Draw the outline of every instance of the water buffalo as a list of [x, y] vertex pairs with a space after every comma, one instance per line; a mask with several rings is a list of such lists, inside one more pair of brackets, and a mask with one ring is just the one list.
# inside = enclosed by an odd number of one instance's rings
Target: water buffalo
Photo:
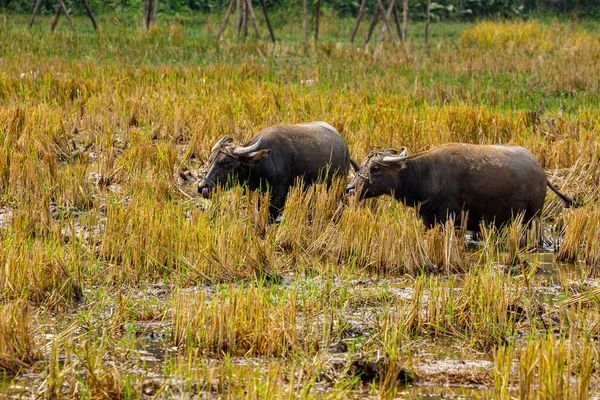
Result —
[[[207, 199], [216, 185], [227, 183], [246, 183], [251, 190], [270, 188], [270, 215], [279, 222], [289, 189], [299, 177], [308, 185], [322, 180], [329, 184], [334, 176], [347, 177], [351, 161], [349, 151], [340, 134], [330, 125], [324, 122], [312, 122], [294, 125], [282, 125], [269, 127], [262, 130], [245, 146], [234, 145], [231, 138], [224, 137], [218, 141], [212, 149], [209, 159], [209, 167], [205, 178], [199, 183], [198, 192]], [[357, 170], [357, 165], [353, 163]]]
[[452, 213], [455, 217], [456, 226], [461, 226], [461, 211], [469, 211], [465, 228], [478, 233], [480, 221], [493, 222], [499, 226], [509, 221], [520, 212], [524, 212], [525, 221], [529, 221], [540, 215], [545, 199], [547, 185], [569, 206], [580, 206], [574, 200], [560, 193], [548, 180], [540, 164], [530, 152], [523, 147], [503, 145], [447, 144], [428, 151], [408, 156], [405, 148], [400, 152], [393, 150], [371, 153], [363, 163], [352, 181], [346, 189], [348, 194], [358, 194], [360, 200], [385, 194], [391, 194], [398, 200], [412, 207], [416, 207], [425, 225], [430, 228], [436, 223], [444, 223]]

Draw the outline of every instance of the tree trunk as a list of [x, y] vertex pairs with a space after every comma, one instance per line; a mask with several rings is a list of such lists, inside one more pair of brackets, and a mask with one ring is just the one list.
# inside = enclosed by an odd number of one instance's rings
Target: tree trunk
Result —
[[218, 33], [217, 39], [219, 40], [222, 36], [226, 27], [227, 24], [234, 5], [235, 4], [235, 0], [231, 0], [225, 15], [223, 23]]
[[154, 8], [156, 3], [155, 1], [157, 0], [145, 0], [144, 5], [144, 26], [146, 30], [150, 30], [149, 29], [153, 22], [153, 15], [155, 18], [155, 13]]
[[34, 22], [35, 17], [39, 9], [40, 3], [41, 5], [41, 0], [37, 0], [33, 10], [29, 25], [30, 30]]
[[266, 6], [265, 0], [261, 0], [261, 4], [265, 18], [268, 28], [273, 44], [274, 43], [276, 42], [276, 39], [271, 25]]
[[381, 12], [380, 11], [379, 9], [380, 8], [376, 9], [375, 14], [372, 21], [371, 25], [370, 25], [366, 40], [365, 39], [365, 44], [369, 43], [370, 40], [374, 30], [379, 20], [379, 16]]
[[403, 42], [407, 42], [407, 34], [408, 14], [408, 0], [404, 0], [403, 11], [402, 35], [402, 38]]
[[153, 5], [151, 23], [153, 23], [153, 25], [156, 21], [157, 12], [158, 8], [158, 0], [154, 0]]
[[429, 35], [430, 15], [430, 4], [431, 0], [427, 0], [426, 10], [426, 14], [425, 35], [425, 44], [426, 52], [429, 53]]
[[364, 16], [366, 5], [367, 0], [362, 0], [357, 17], [355, 25], [351, 34], [350, 41], [351, 43], [354, 42], [354, 39], [361, 21]]
[[236, 0], [236, 29], [238, 40], [240, 35], [242, 22], [241, 9], [241, 2], [240, 0]]
[[247, 2], [250, 15], [254, 28], [256, 34], [258, 39], [260, 40], [261, 38], [259, 29], [254, 11], [253, 7], [251, 3], [251, 0], [246, 0]]
[[97, 31], [97, 24], [95, 20], [91, 10], [88, 5], [86, 0], [82, 0], [82, 3], [86, 11], [86, 12], [92, 23], [95, 31]]
[[303, 3], [303, 22], [304, 42], [305, 50], [307, 49], [308, 41], [308, 27], [307, 22], [308, 4], [308, 0], [304, 0]]
[[55, 29], [58, 23], [60, 16], [60, 15], [62, 12], [62, 7], [59, 5], [57, 8], [56, 14], [52, 24], [51, 27], [51, 31], [52, 33]]
[[[389, 20], [392, 15], [393, 11], [395, 8], [395, 0], [391, 0], [390, 4], [386, 13], [386, 15], [388, 19]], [[379, 38], [379, 42], [384, 40], [387, 29], [386, 25], [385, 24], [382, 28]], [[393, 32], [389, 32], [390, 39], [394, 40], [393, 39]]]
[[245, 41], [248, 35], [248, 14], [249, 14], [247, 1], [243, 0], [243, 14], [242, 19], [243, 37], [244, 41]]
[[72, 19], [71, 18], [68, 12], [66, 5], [63, 0], [60, 0], [59, 2], [64, 14], [65, 14], [66, 17], [72, 30], [75, 30]]
[[403, 38], [401, 25], [399, 19], [397, 7], [394, 7], [393, 11], [394, 21], [394, 22], [396, 26], [398, 36], [400, 37], [402, 42], [404, 42], [404, 38]]
[[144, 0], [143, 7], [143, 26], [146, 31], [148, 28], [148, 19], [147, 21], [148, 10], [149, 4], [148, 6], [149, 0]]
[[395, 42], [395, 37], [387, 16], [385, 8], [382, 0], [378, 0], [378, 7], [386, 28], [390, 34], [390, 37], [393, 42]]
[[319, 33], [320, 16], [321, 10], [321, 0], [317, 0], [315, 18], [316, 18], [315, 25], [315, 41], [318, 41]]

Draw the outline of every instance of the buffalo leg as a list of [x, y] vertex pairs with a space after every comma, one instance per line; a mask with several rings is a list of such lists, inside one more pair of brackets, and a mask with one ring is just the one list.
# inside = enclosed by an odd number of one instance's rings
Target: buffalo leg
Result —
[[269, 210], [271, 220], [278, 222], [281, 222], [281, 217], [289, 189], [289, 185], [284, 187], [277, 187], [272, 189]]
[[435, 216], [431, 215], [421, 215], [423, 223], [427, 229], [431, 229], [435, 226], [435, 222], [436, 222]]
[[428, 229], [432, 229], [438, 224], [444, 227], [449, 217], [450, 213], [446, 210], [442, 211], [435, 213], [433, 213], [427, 216], [422, 216], [424, 224]]
[[544, 243], [543, 238], [543, 231], [542, 227], [541, 218], [537, 215], [530, 219], [527, 224], [527, 238], [526, 245], [534, 245], [538, 248], [543, 248]]

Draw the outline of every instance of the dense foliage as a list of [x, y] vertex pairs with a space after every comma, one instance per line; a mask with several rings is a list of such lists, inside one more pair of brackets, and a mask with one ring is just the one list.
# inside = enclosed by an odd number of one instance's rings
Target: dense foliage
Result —
[[[438, 0], [431, 3], [432, 14], [434, 19], [468, 19], [482, 17], [505, 17], [526, 16], [532, 13], [564, 14], [569, 16], [596, 17], [600, 15], [600, 0]], [[222, 12], [227, 6], [230, 0], [159, 0], [159, 9], [161, 13], [169, 15], [184, 15], [200, 12]], [[144, 0], [87, 0], [91, 7], [97, 14], [118, 13], [122, 15], [134, 15], [140, 11]], [[321, 0], [324, 6], [345, 15], [355, 15], [359, 8], [361, 0]], [[14, 13], [27, 13], [31, 11], [36, 0], [0, 0], [0, 11]], [[302, 0], [266, 0], [268, 6], [272, 9], [299, 8], [302, 4]], [[410, 0], [411, 19], [420, 19], [424, 17], [425, 0]], [[54, 0], [42, 0], [41, 9], [43, 13], [52, 13], [58, 2]], [[82, 13], [83, 9], [79, 1], [73, 0], [67, 0], [68, 5], [75, 14]], [[372, 8], [376, 2], [369, 2]], [[309, 0], [314, 5], [317, 0]]]

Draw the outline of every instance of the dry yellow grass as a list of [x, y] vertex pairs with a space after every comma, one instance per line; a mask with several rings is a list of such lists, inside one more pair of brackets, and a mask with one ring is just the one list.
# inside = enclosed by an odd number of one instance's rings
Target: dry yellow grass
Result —
[[[594, 278], [600, 263], [598, 243], [600, 155], [597, 66], [600, 62], [598, 37], [572, 24], [531, 22], [475, 24], [455, 38], [438, 38], [428, 58], [413, 44], [406, 51], [384, 43], [366, 47], [323, 41], [305, 53], [299, 43], [214, 42], [178, 22], [143, 33], [115, 25], [97, 37], [60, 31], [51, 36], [9, 25], [0, 31], [0, 276], [2, 367], [12, 373], [28, 367], [40, 356], [44, 362], [29, 394], [56, 397], [123, 398], [204, 394], [238, 397], [319, 397], [323, 391], [340, 398], [358, 393], [394, 397], [402, 389], [404, 371], [422, 362], [429, 348], [461, 347], [469, 358], [495, 359], [495, 370], [479, 374], [486, 385], [496, 378], [496, 396], [507, 397], [506, 383], [517, 384], [524, 398], [535, 398], [534, 387], [545, 396], [585, 398], [599, 383], [592, 372], [600, 357], [590, 344], [600, 329]], [[546, 235], [560, 245], [559, 259], [577, 263], [557, 277], [538, 274], [535, 251], [520, 219], [504, 229], [484, 227], [479, 248], [470, 250], [463, 232], [449, 224], [427, 231], [413, 210], [386, 197], [361, 203], [340, 197], [346, 182], [291, 190], [281, 225], [268, 224], [268, 197], [242, 188], [219, 190], [209, 202], [194, 193], [212, 144], [226, 134], [242, 142], [267, 125], [325, 119], [340, 131], [357, 162], [374, 149], [406, 146], [412, 154], [447, 142], [506, 143], [524, 146], [536, 156], [557, 188], [585, 203], [581, 210], [564, 210], [562, 201], [549, 193], [542, 217]], [[157, 361], [142, 352], [148, 342], [160, 342]], [[327, 31], [344, 33], [347, 25], [341, 24]], [[210, 18], [205, 29], [215, 31], [217, 24]], [[43, 333], [50, 342], [38, 352]]]
[[571, 215], [568, 221], [563, 243], [557, 255], [557, 258], [566, 262], [575, 263], [581, 257], [590, 268], [597, 269], [600, 265], [600, 244], [598, 239], [600, 238], [600, 211], [596, 208], [591, 210], [578, 210]]
[[30, 366], [41, 357], [34, 335], [30, 313], [30, 308], [25, 301], [18, 301], [2, 305], [0, 309], [0, 370], [5, 374], [13, 374], [21, 371]]
[[275, 304], [275, 300], [269, 292], [261, 288], [249, 287], [224, 291], [218, 294], [212, 299], [208, 301], [204, 292], [196, 294], [182, 293], [176, 296], [173, 319], [174, 323], [173, 342], [180, 347], [191, 347], [217, 355], [224, 354], [254, 356], [252, 355], [267, 356], [278, 355], [283, 356], [292, 351], [299, 341], [296, 317], [297, 307], [296, 298], [281, 299], [281, 304]]

